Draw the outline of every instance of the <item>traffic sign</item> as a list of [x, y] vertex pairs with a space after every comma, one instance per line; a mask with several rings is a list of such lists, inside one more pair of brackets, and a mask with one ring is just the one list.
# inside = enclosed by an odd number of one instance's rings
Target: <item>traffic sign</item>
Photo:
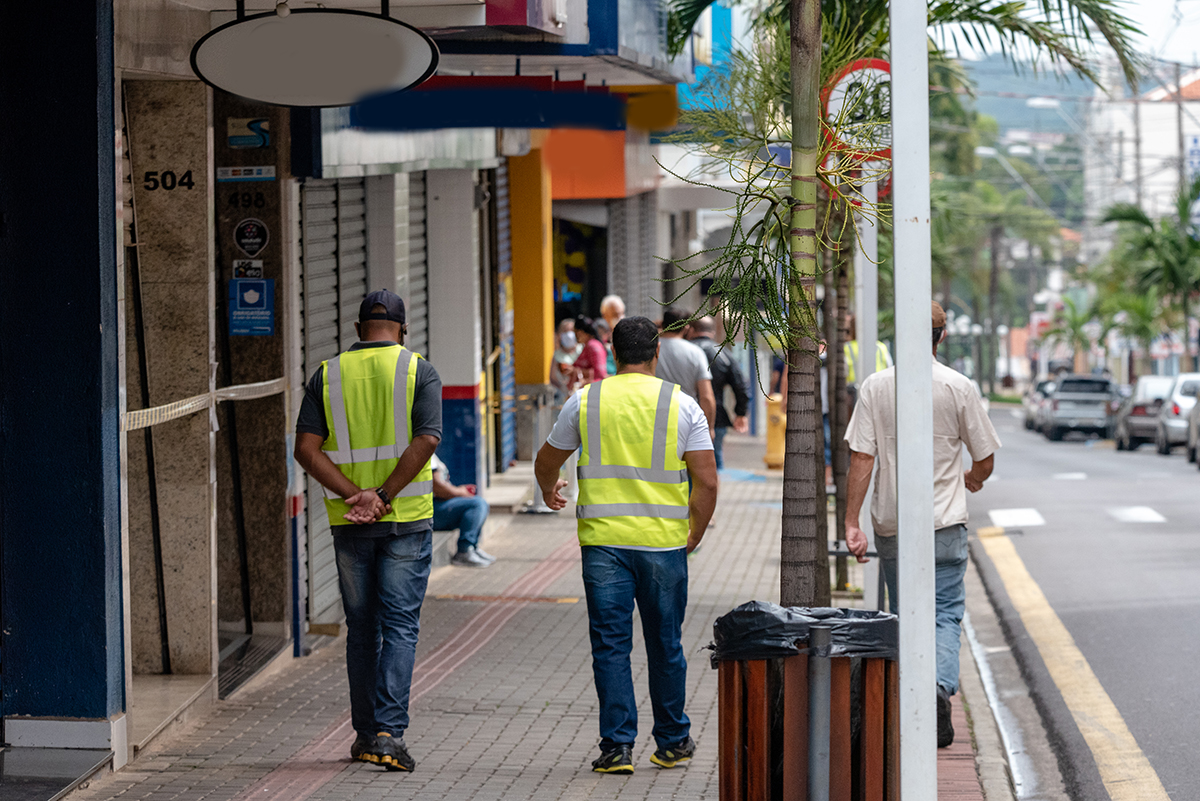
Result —
[[847, 152], [853, 160], [891, 159], [891, 76], [889, 63], [881, 59], [857, 59], [835, 74], [823, 91], [821, 98], [826, 121], [829, 127], [828, 135], [833, 139], [835, 149]]

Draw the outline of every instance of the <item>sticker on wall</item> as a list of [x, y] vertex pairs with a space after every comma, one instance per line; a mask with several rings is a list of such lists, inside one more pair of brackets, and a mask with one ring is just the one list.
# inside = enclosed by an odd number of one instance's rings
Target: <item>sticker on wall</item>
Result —
[[252, 258], [258, 255], [265, 247], [269, 240], [269, 232], [266, 225], [260, 220], [252, 218], [247, 218], [238, 223], [234, 232], [235, 243], [246, 255]]
[[256, 149], [270, 147], [269, 122], [268, 118], [227, 118], [227, 142], [229, 147], [235, 149]]
[[233, 261], [233, 278], [257, 278], [261, 279], [263, 276], [263, 260], [258, 260], [237, 259]]
[[275, 334], [273, 279], [240, 279], [236, 278], [229, 281], [229, 332], [231, 336], [270, 336]]
[[276, 174], [274, 166], [247, 166], [243, 167], [227, 167], [217, 168], [216, 173], [217, 182], [275, 181]]

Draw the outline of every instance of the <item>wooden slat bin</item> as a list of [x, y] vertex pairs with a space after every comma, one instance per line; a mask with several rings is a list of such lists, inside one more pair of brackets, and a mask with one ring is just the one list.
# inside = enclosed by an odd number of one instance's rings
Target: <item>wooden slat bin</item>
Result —
[[[719, 785], [721, 801], [807, 801], [808, 735], [808, 656], [803, 654], [779, 659], [727, 661], [719, 662]], [[896, 661], [882, 658], [831, 657], [830, 750], [830, 801], [894, 801], [899, 798], [898, 775], [898, 673]]]

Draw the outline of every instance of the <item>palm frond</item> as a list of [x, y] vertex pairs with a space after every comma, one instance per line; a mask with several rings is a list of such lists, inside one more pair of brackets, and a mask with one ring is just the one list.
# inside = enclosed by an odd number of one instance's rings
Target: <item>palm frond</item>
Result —
[[1130, 223], [1148, 229], [1153, 229], [1153, 223], [1143, 210], [1138, 205], [1127, 203], [1122, 203], [1111, 206], [1100, 220], [1101, 223], [1118, 222]]

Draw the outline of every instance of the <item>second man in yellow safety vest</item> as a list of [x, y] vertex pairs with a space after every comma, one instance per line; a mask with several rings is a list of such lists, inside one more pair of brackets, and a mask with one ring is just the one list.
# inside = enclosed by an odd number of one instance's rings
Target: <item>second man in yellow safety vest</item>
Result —
[[[535, 463], [536, 476], [546, 504], [557, 511], [566, 505], [558, 472], [569, 457], [579, 447], [577, 525], [589, 619], [594, 677], [600, 705], [600, 757], [592, 763], [595, 772], [623, 774], [633, 773], [632, 751], [637, 735], [637, 709], [630, 663], [634, 607], [640, 612], [649, 665], [649, 689], [654, 715], [653, 735], [657, 746], [649, 761], [668, 769], [691, 759], [695, 750], [685, 709], [686, 662], [681, 644], [681, 629], [687, 601], [687, 555], [699, 545], [715, 507], [718, 480], [707, 418], [698, 404], [677, 386], [654, 376], [659, 350], [657, 327], [648, 318], [632, 317], [621, 320], [611, 334], [618, 370], [615, 376], [587, 385], [568, 400]], [[689, 498], [688, 475], [694, 484]]]

